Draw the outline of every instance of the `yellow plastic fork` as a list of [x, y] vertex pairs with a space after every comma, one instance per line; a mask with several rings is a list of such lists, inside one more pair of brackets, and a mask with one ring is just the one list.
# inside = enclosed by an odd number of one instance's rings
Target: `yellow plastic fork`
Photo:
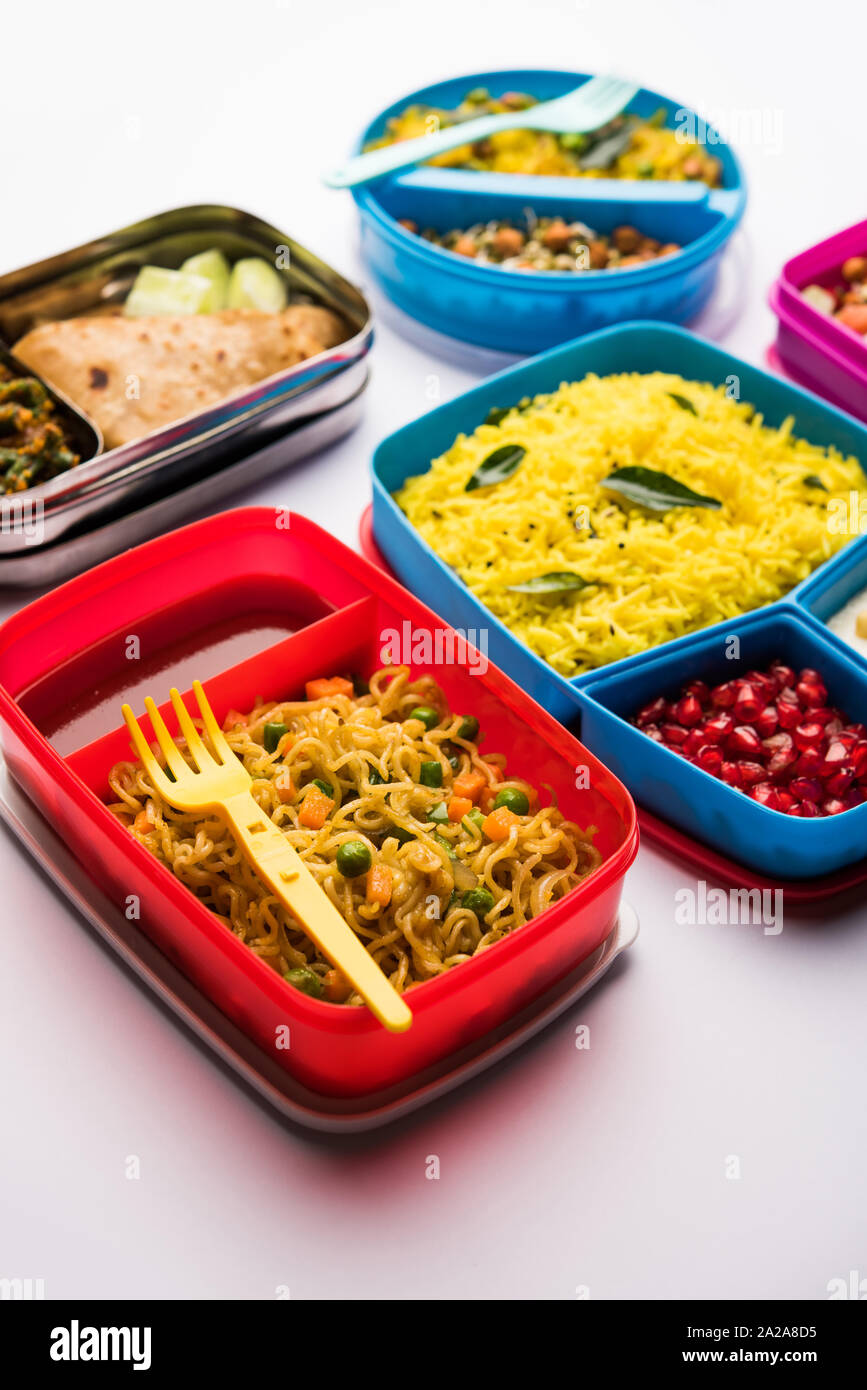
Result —
[[354, 987], [380, 1022], [390, 1031], [404, 1031], [412, 1022], [411, 1011], [326, 895], [295, 850], [266, 813], [259, 808], [250, 791], [251, 777], [230, 747], [217, 722], [199, 681], [193, 682], [193, 690], [213, 752], [206, 747], [176, 688], [170, 691], [173, 708], [196, 770], [191, 769], [173, 740], [152, 698], [146, 696], [145, 705], [156, 739], [175, 780], [171, 782], [155, 758], [128, 703], [122, 711], [138, 755], [157, 792], [176, 809], [189, 813], [221, 811], [250, 864], [297, 920], [308, 937]]

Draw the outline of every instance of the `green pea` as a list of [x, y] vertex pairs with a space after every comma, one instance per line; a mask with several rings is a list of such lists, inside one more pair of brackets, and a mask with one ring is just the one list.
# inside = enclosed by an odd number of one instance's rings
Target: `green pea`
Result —
[[422, 705], [411, 710], [409, 718], [420, 720], [424, 725], [426, 729], [431, 730], [440, 722], [440, 717], [437, 711], [431, 707]]
[[354, 878], [368, 871], [371, 866], [371, 853], [369, 848], [362, 840], [342, 842], [337, 851], [336, 860], [338, 871], [346, 878]]
[[275, 752], [282, 737], [289, 732], [288, 726], [284, 723], [280, 722], [270, 722], [265, 724], [264, 729], [264, 745], [266, 752], [271, 753]]
[[478, 807], [474, 807], [463, 819], [464, 823], [469, 822], [480, 832], [481, 832], [485, 817]]
[[437, 760], [431, 760], [421, 762], [419, 781], [421, 785], [433, 788], [438, 788], [442, 786], [443, 776], [443, 771], [442, 764]]
[[427, 818], [438, 824], [444, 824], [449, 822], [448, 808], [446, 802], [439, 802], [428, 813]]
[[494, 906], [494, 898], [488, 889], [477, 887], [464, 893], [461, 899], [461, 907], [473, 911], [480, 919], [484, 918]]
[[316, 777], [311, 784], [315, 786], [327, 796], [333, 799], [334, 797], [334, 790], [333, 785]]
[[480, 725], [478, 719], [472, 716], [464, 716], [457, 730], [457, 737], [461, 738], [468, 741], [475, 741], [478, 737]]
[[494, 809], [505, 807], [517, 815], [522, 816], [528, 814], [529, 808], [529, 800], [525, 793], [519, 789], [513, 788], [505, 788], [496, 795], [494, 803]]
[[323, 993], [322, 981], [314, 972], [306, 968], [292, 968], [285, 977], [290, 984], [301, 992], [315, 998], [321, 997]]

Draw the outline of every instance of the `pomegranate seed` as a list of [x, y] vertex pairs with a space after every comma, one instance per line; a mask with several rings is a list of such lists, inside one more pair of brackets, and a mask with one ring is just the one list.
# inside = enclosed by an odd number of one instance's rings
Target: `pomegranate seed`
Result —
[[764, 698], [766, 702], [774, 698], [777, 692], [776, 682], [772, 676], [752, 669], [745, 676], [745, 682], [752, 686], [757, 693]]
[[696, 756], [696, 764], [711, 775], [718, 776], [722, 768], [723, 762], [722, 750], [717, 745], [704, 743], [698, 750]]
[[834, 736], [834, 742], [840, 742], [851, 753], [854, 749], [858, 741], [855, 735], [845, 730], [842, 730]]
[[796, 700], [789, 702], [781, 698], [775, 703], [780, 727], [789, 730], [793, 729], [802, 721], [802, 711]]
[[846, 795], [845, 799], [847, 807], [851, 808], [867, 801], [867, 789], [859, 786], [855, 786], [850, 789]]
[[792, 751], [794, 746], [793, 735], [786, 731], [780, 731], [762, 740], [762, 745], [770, 755], [780, 751]]
[[838, 772], [847, 761], [848, 757], [848, 751], [844, 745], [835, 741], [827, 748], [822, 766], [819, 775], [826, 779]]
[[833, 738], [843, 732], [843, 722], [839, 719], [835, 718], [825, 725], [825, 733], [829, 738]]
[[806, 818], [814, 818], [821, 815], [820, 806], [814, 801], [806, 799], [792, 809], [790, 814], [800, 816]]
[[801, 752], [813, 748], [819, 748], [823, 745], [825, 738], [824, 728], [821, 724], [812, 722], [801, 724], [795, 728], [792, 735], [788, 735], [789, 739], [793, 738], [796, 746]]
[[729, 681], [716, 686], [711, 692], [710, 696], [712, 705], [716, 708], [721, 709], [730, 708], [734, 705], [737, 693], [733, 682]]
[[810, 709], [824, 706], [827, 701], [827, 689], [818, 679], [816, 682], [803, 680], [803, 675], [796, 687], [796, 693], [802, 706]]
[[685, 741], [688, 735], [688, 730], [684, 729], [679, 724], [667, 723], [660, 726], [660, 731], [665, 742], [672, 745], [682, 745]]
[[744, 786], [744, 781], [742, 773], [742, 765], [731, 761], [723, 761], [720, 773], [721, 779], [729, 785], [735, 787], [740, 788]]
[[821, 811], [827, 816], [839, 814], [847, 809], [845, 803], [838, 798], [832, 797], [828, 797], [822, 804]]
[[760, 713], [764, 705], [764, 700], [757, 690], [750, 684], [742, 683], [737, 692], [733, 712], [736, 719], [740, 722], [752, 722]]
[[820, 672], [812, 668], [803, 668], [798, 674], [797, 681], [814, 684], [823, 684], [823, 679]]
[[710, 698], [710, 690], [706, 683], [700, 680], [696, 680], [688, 684], [684, 689], [684, 694], [696, 698], [703, 705], [709, 704]]
[[800, 801], [818, 802], [824, 795], [823, 785], [819, 779], [814, 777], [796, 776], [789, 783], [789, 791]]
[[867, 741], [867, 726], [860, 723], [851, 723], [847, 725], [846, 731], [855, 735], [857, 740], [862, 741]]
[[780, 749], [771, 755], [766, 764], [767, 772], [772, 781], [779, 782], [785, 780], [791, 774], [798, 755], [794, 749]]
[[753, 799], [773, 810], [786, 812], [795, 804], [794, 799], [786, 792], [781, 790], [769, 782], [762, 782], [752, 787], [749, 794]]
[[636, 717], [636, 722], [639, 727], [643, 727], [649, 724], [657, 724], [667, 716], [667, 703], [664, 698], [660, 697], [641, 709]]
[[738, 765], [742, 783], [746, 788], [762, 782], [766, 777], [766, 771], [763, 765], [757, 762], [746, 760], [741, 760]]
[[720, 713], [708, 719], [703, 726], [703, 730], [706, 737], [706, 741], [712, 743], [719, 743], [728, 737], [735, 727], [735, 721], [732, 715], [725, 713]]
[[707, 741], [705, 737], [703, 729], [698, 726], [689, 730], [683, 748], [685, 753], [690, 756], [695, 756], [701, 747], [705, 745]]
[[796, 808], [798, 803], [795, 797], [787, 790], [778, 789], [777, 796], [777, 803], [773, 808], [787, 814], [791, 814]]
[[659, 728], [654, 724], [649, 724], [644, 726], [642, 732], [653, 740], [660, 743], [664, 742], [662, 734]]
[[699, 700], [693, 695], [685, 695], [678, 701], [675, 712], [675, 717], [681, 725], [689, 728], [698, 724], [702, 717], [702, 709]]
[[826, 706], [814, 708], [810, 708], [809, 713], [809, 718], [810, 722], [818, 723], [824, 726], [828, 725], [836, 719], [839, 719], [839, 712]]
[[824, 764], [824, 752], [819, 748], [807, 748], [800, 756], [794, 766], [795, 773], [800, 776], [811, 777], [818, 776]]
[[854, 770], [850, 764], [845, 764], [839, 771], [827, 779], [826, 786], [826, 793], [833, 797], [842, 797], [849, 789], [855, 777]]
[[867, 740], [859, 739], [851, 750], [851, 761], [856, 773], [856, 777], [861, 777], [867, 770]]
[[773, 678], [775, 682], [777, 690], [781, 691], [787, 687], [793, 688], [796, 682], [797, 677], [793, 669], [780, 663], [776, 662], [769, 667], [769, 673]]
[[762, 738], [768, 737], [776, 731], [778, 724], [778, 715], [776, 707], [772, 704], [766, 706], [753, 721], [753, 726]]
[[752, 757], [760, 757], [762, 745], [758, 735], [752, 728], [746, 725], [741, 725], [735, 728], [727, 740], [727, 749], [732, 753]]

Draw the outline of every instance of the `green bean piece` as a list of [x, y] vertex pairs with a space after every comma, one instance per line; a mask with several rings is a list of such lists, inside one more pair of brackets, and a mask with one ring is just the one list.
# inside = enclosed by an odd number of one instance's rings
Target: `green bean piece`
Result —
[[420, 768], [419, 780], [421, 785], [432, 788], [441, 788], [443, 780], [443, 766], [438, 760], [422, 761]]
[[288, 726], [284, 723], [280, 722], [269, 722], [265, 724], [263, 734], [265, 751], [269, 753], [274, 753], [277, 749], [282, 738], [289, 730]]

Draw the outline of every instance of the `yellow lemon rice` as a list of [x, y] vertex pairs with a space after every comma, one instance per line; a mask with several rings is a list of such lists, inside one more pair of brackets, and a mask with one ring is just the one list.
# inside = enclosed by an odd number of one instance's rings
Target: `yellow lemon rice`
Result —
[[[855, 491], [867, 497], [867, 480], [857, 460], [796, 437], [793, 418], [772, 429], [751, 406], [731, 398], [725, 389], [658, 372], [586, 377], [511, 410], [498, 424], [482, 424], [469, 436], [462, 435], [424, 474], [409, 478], [395, 497], [412, 525], [488, 609], [560, 674], [570, 677], [777, 600], [848, 541], [827, 524], [828, 504]], [[720, 509], [678, 505], [663, 513], [640, 508], [602, 485], [614, 469], [635, 465], [661, 472], [722, 504]], [[466, 483], [491, 452], [505, 445], [520, 445], [527, 451], [517, 469], [504, 481], [467, 492]], [[580, 590], [546, 595], [511, 592], [509, 586], [560, 571], [580, 575], [588, 584]], [[671, 393], [688, 399], [696, 413], [676, 402]]]

